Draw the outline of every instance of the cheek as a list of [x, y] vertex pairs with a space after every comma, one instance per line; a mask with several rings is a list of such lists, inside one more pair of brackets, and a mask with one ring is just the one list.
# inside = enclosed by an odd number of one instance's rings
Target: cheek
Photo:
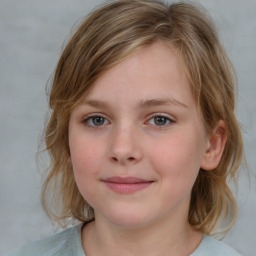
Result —
[[102, 148], [100, 144], [99, 146], [99, 141], [91, 140], [87, 138], [85, 138], [81, 136], [76, 136], [78, 137], [72, 138], [72, 136], [69, 142], [70, 148], [71, 160], [74, 168], [76, 172], [88, 172], [85, 170], [94, 169], [95, 169], [95, 165], [100, 161], [98, 161], [102, 154]]
[[151, 155], [152, 164], [154, 168], [162, 178], [168, 182], [172, 182], [174, 185], [181, 186], [189, 186], [193, 185], [199, 171], [202, 157], [202, 150], [200, 145], [200, 141], [198, 142], [194, 136], [186, 135], [182, 134], [180, 135], [176, 135], [162, 143], [159, 143], [159, 146], [154, 145]]
[[70, 146], [71, 159], [75, 178], [77, 184], [82, 194], [85, 189], [91, 186], [93, 186], [92, 179], [97, 179], [101, 161], [99, 160], [102, 158], [103, 154], [102, 148], [96, 143], [89, 140], [83, 140], [80, 136], [80, 139], [71, 141]]
[[89, 142], [85, 143], [80, 140], [70, 145], [71, 158], [73, 169], [75, 180], [78, 188], [85, 201], [91, 206], [94, 207], [93, 204], [97, 197], [96, 192], [97, 191], [96, 186], [96, 182], [98, 178], [99, 162], [99, 154], [101, 153], [98, 146], [94, 145], [90, 145]]

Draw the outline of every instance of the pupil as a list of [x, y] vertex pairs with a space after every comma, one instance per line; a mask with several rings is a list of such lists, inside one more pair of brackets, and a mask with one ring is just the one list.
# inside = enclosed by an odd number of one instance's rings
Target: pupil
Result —
[[155, 123], [158, 125], [162, 125], [166, 124], [166, 118], [164, 117], [156, 117], [155, 119]]
[[93, 120], [93, 124], [97, 126], [102, 125], [104, 122], [104, 118], [100, 117], [94, 117]]

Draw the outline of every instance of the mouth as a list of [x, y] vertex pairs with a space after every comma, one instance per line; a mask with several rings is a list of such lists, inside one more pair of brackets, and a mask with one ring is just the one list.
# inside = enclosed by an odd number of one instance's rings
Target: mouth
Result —
[[150, 186], [154, 181], [150, 180], [140, 179], [142, 178], [130, 177], [120, 177], [114, 176], [116, 177], [112, 177], [102, 180], [106, 185], [109, 188], [113, 191], [117, 193], [124, 194], [129, 194], [134, 193], [138, 191], [142, 190]]

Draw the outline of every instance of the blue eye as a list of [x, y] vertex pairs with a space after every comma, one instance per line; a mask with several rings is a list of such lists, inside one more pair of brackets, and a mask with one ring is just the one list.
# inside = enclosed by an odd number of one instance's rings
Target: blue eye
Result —
[[152, 117], [149, 121], [149, 124], [159, 126], [164, 126], [174, 122], [174, 121], [167, 117], [163, 116], [162, 116], [158, 115], [160, 116], [156, 116]]
[[95, 127], [100, 126], [102, 126], [108, 124], [108, 123], [107, 119], [101, 116], [92, 116], [87, 118], [82, 122], [89, 126]]

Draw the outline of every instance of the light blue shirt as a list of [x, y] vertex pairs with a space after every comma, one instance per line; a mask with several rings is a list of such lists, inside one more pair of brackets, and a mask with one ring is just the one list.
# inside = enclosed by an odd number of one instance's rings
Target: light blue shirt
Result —
[[[38, 241], [33, 242], [20, 248], [16, 249], [6, 256], [85, 256], [82, 246], [81, 239], [81, 229], [82, 225], [78, 225], [46, 238]], [[219, 241], [209, 236], [205, 235], [202, 241], [198, 247], [190, 256], [242, 256], [230, 247]]]

